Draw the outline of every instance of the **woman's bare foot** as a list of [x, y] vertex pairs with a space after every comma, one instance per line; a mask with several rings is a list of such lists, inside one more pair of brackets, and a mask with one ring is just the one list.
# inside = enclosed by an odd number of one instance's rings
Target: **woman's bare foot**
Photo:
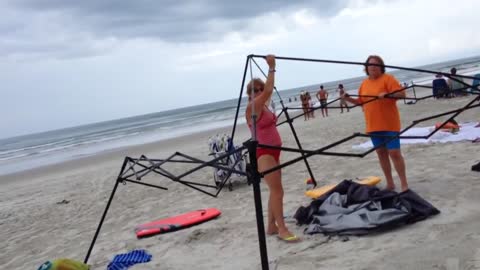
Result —
[[408, 185], [402, 185], [401, 187], [402, 191], [407, 191], [409, 189]]
[[278, 227], [274, 224], [269, 224], [266, 232], [267, 235], [274, 235], [279, 233], [279, 231]]
[[283, 241], [288, 242], [297, 242], [301, 239], [287, 229], [283, 229], [285, 230], [279, 230], [278, 238]]
[[294, 235], [294, 234], [287, 230], [280, 232], [279, 233], [279, 237], [283, 238], [288, 237]]
[[384, 188], [387, 190], [394, 191], [396, 187], [394, 186], [396, 185], [388, 185]]

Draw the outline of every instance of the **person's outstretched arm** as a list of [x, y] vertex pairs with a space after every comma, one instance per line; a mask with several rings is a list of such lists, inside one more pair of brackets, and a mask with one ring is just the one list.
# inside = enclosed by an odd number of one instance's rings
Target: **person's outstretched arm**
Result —
[[343, 99], [348, 102], [353, 104], [358, 105], [362, 103], [360, 99], [361, 98], [354, 98], [350, 97], [348, 93], [344, 93], [342, 96]]
[[274, 85], [275, 81], [275, 69], [276, 65], [275, 56], [273, 55], [267, 55], [266, 57], [266, 61], [269, 67], [269, 69], [267, 77], [264, 88], [261, 94], [254, 98], [254, 104], [256, 113], [257, 112], [263, 111], [263, 107], [270, 98], [273, 92]]

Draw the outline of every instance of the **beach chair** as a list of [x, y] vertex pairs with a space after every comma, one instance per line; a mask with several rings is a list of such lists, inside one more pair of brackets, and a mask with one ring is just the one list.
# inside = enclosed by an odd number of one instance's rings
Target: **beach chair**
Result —
[[[208, 142], [210, 153], [215, 159], [227, 153], [231, 153], [238, 148], [233, 144], [231, 137], [225, 134], [221, 135], [218, 134], [209, 138]], [[214, 172], [213, 172], [215, 184], [219, 189], [223, 185], [227, 185], [227, 186], [231, 192], [233, 189], [233, 182], [241, 181], [247, 183], [247, 178], [243, 175], [238, 174], [230, 172], [222, 169], [214, 168]], [[247, 152], [244, 153], [238, 152], [219, 160], [219, 164], [232, 168], [238, 171], [245, 172], [246, 170], [246, 160]]]
[[479, 74], [475, 74], [474, 76], [475, 78], [472, 83], [472, 88], [470, 90], [471, 93], [480, 91], [476, 89], [480, 84], [480, 72]]

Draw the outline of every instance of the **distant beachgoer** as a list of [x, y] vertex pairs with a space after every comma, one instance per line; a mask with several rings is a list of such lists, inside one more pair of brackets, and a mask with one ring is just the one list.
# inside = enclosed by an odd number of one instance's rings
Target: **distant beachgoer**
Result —
[[273, 102], [273, 98], [271, 101], [271, 105], [270, 103], [273, 112], [275, 113], [276, 112], [275, 108], [276, 110], [276, 106], [274, 100]]
[[349, 112], [349, 108], [347, 104], [347, 103], [344, 98], [341, 97], [347, 92], [345, 92], [343, 84], [339, 84], [338, 86], [338, 90], [340, 98], [340, 103], [341, 113], [343, 113], [343, 108], [344, 106], [347, 110], [347, 112]]
[[451, 95], [452, 97], [456, 96], [465, 95], [464, 88], [465, 90], [465, 85], [461, 83], [463, 80], [462, 78], [455, 76], [457, 72], [456, 68], [454, 67], [450, 69], [451, 73], [451, 77], [455, 79], [457, 80], [452, 80], [451, 78], [448, 80], [448, 84], [451, 91]]
[[[282, 146], [282, 141], [280, 135], [276, 127], [277, 119], [275, 114], [268, 109], [267, 103], [272, 94], [274, 85], [276, 64], [274, 55], [268, 55], [266, 59], [269, 69], [267, 78], [265, 82], [257, 78], [250, 81], [247, 86], [247, 93], [249, 100], [249, 105], [247, 106], [245, 116], [253, 135], [253, 129], [251, 120], [252, 110], [252, 102], [257, 115], [257, 122], [256, 127], [257, 141], [261, 144], [276, 146]], [[279, 169], [264, 176], [265, 181], [269, 189], [268, 216], [267, 234], [272, 235], [277, 234], [281, 240], [289, 242], [297, 241], [300, 239], [289, 231], [285, 224], [283, 209], [283, 201], [284, 191], [282, 185], [282, 179], [281, 170]], [[279, 165], [280, 154], [280, 150], [276, 149], [257, 148], [257, 153], [258, 169], [260, 172], [268, 170]]]
[[309, 111], [308, 106], [309, 108], [309, 102], [308, 97], [305, 92], [306, 91], [302, 91], [300, 95], [300, 98], [302, 107], [304, 114], [304, 121], [308, 120], [310, 117]]
[[310, 94], [307, 90], [306, 94], [308, 102], [308, 109], [309, 117], [314, 118], [315, 118], [314, 113], [312, 99]]
[[[314, 111], [315, 113], [315, 107], [314, 109], [315, 103], [315, 101], [310, 97], [310, 101], [309, 103], [310, 107], [311, 113], [312, 118], [315, 118]], [[309, 95], [310, 96], [310, 93]]]
[[432, 93], [434, 97], [434, 98], [438, 99], [443, 97], [448, 93], [449, 87], [447, 83], [443, 77], [443, 75], [439, 73], [440, 74], [437, 74], [435, 79], [432, 82]]
[[322, 117], [325, 117], [325, 114], [328, 118], [328, 113], [327, 104], [328, 94], [326, 90], [324, 88], [322, 84], [320, 87], [320, 89], [317, 93], [316, 96], [320, 103], [321, 109]]
[[[398, 136], [401, 128], [400, 123], [400, 115], [396, 104], [397, 100], [406, 96], [404, 91], [394, 92], [403, 88], [400, 84], [391, 74], [386, 74], [383, 60], [379, 56], [370, 55], [365, 63], [365, 71], [368, 76], [362, 83], [359, 89], [358, 93], [360, 97], [357, 99], [344, 94], [345, 100], [354, 104], [363, 104], [363, 108], [366, 125], [366, 131], [369, 135], [373, 135], [371, 139], [374, 146], [379, 148], [376, 149], [380, 164], [386, 178], [387, 184], [386, 188], [392, 190], [396, 188], [392, 177], [391, 160], [400, 178], [402, 191], [408, 190], [405, 162], [400, 149], [400, 141], [398, 137], [392, 140], [391, 136]], [[379, 98], [363, 97], [363, 96], [375, 96]]]

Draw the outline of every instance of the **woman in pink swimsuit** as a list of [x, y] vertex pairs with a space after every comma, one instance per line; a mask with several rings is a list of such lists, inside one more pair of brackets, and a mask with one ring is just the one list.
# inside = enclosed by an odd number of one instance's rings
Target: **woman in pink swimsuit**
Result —
[[[282, 142], [276, 126], [277, 119], [274, 113], [269, 110], [267, 105], [271, 97], [273, 91], [275, 75], [275, 57], [269, 54], [266, 58], [269, 69], [267, 79], [265, 83], [259, 78], [251, 80], [247, 86], [247, 94], [249, 98], [249, 104], [246, 110], [246, 119], [249, 127], [253, 135], [252, 110], [252, 105], [257, 116], [256, 129], [257, 140], [261, 144], [276, 146], [281, 146]], [[284, 222], [283, 207], [283, 197], [284, 193], [282, 185], [281, 170], [279, 169], [264, 176], [270, 192], [268, 207], [268, 219], [267, 234], [272, 235], [277, 234], [280, 239], [288, 242], [297, 241], [299, 238], [289, 231]], [[258, 170], [262, 172], [279, 165], [280, 150], [275, 149], [257, 148], [257, 154]]]

